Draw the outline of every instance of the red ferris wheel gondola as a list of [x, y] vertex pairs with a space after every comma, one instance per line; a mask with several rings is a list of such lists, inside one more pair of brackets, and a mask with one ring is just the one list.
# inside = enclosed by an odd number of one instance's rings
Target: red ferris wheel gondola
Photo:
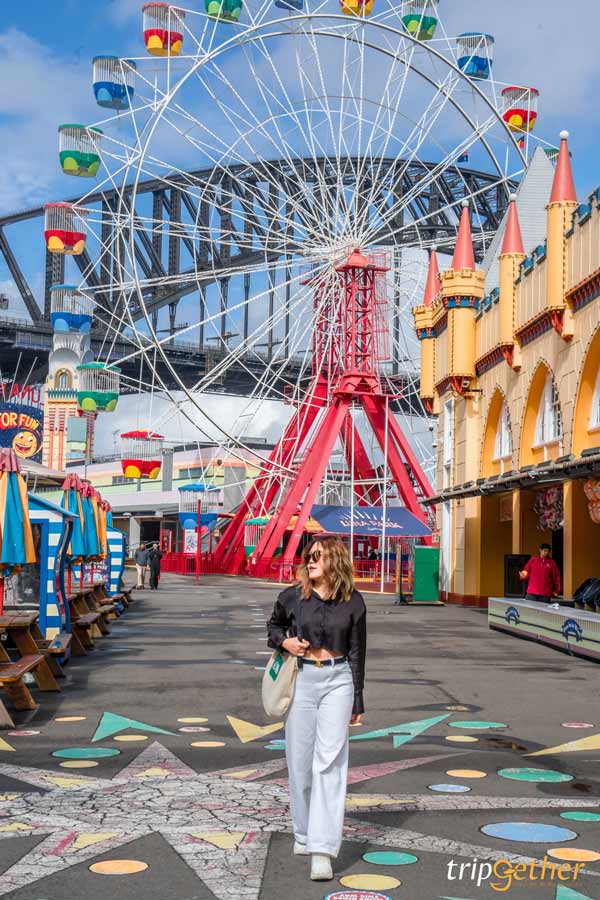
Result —
[[121, 434], [122, 444], [122, 471], [125, 476], [131, 478], [147, 478], [153, 480], [157, 478], [160, 472], [162, 461], [162, 452], [164, 436], [148, 430], [136, 430]]

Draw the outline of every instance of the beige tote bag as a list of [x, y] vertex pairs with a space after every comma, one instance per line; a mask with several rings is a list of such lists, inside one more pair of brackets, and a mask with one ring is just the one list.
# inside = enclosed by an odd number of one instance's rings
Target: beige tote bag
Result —
[[[292, 701], [298, 669], [298, 657], [281, 650], [275, 650], [270, 658], [263, 675], [262, 684], [262, 700], [265, 713], [271, 717], [280, 718], [286, 714]], [[302, 639], [301, 616], [301, 601], [300, 588], [297, 588], [296, 599], [298, 630], [298, 638]]]

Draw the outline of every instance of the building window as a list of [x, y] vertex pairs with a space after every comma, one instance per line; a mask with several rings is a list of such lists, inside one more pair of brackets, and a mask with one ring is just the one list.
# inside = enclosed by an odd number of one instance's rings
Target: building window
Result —
[[537, 418], [535, 436], [535, 445], [545, 447], [561, 440], [562, 433], [562, 423], [558, 393], [552, 373], [548, 373], [544, 386]]
[[596, 429], [600, 428], [600, 371], [599, 369], [596, 379], [595, 387], [592, 402], [589, 421], [589, 429]]
[[71, 389], [72, 385], [71, 378], [71, 374], [66, 370], [59, 370], [55, 377], [55, 388], [59, 390], [66, 390]]
[[447, 488], [452, 485], [453, 473], [454, 444], [454, 404], [452, 399], [444, 403], [443, 436], [443, 488]]
[[498, 422], [495, 440], [494, 451], [494, 461], [500, 462], [500, 468], [502, 474], [507, 461], [511, 461], [513, 452], [511, 427], [507, 404], [503, 402]]

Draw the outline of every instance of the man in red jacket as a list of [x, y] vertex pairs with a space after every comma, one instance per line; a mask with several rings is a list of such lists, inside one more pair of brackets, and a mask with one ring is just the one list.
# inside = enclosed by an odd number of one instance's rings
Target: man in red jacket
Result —
[[528, 580], [526, 599], [534, 601], [550, 603], [552, 599], [560, 594], [562, 588], [560, 572], [556, 563], [550, 556], [551, 548], [549, 544], [541, 543], [539, 550], [539, 556], [533, 557], [528, 561], [523, 570], [519, 573], [522, 580]]

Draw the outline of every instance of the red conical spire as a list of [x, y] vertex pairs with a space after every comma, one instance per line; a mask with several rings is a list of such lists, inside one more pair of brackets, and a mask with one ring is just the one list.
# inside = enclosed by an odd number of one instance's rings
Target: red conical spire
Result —
[[423, 304], [426, 307], [431, 307], [435, 298], [438, 293], [440, 288], [439, 277], [439, 270], [436, 251], [433, 249], [430, 254], [429, 269], [425, 289]]
[[551, 195], [550, 199], [550, 203], [565, 201], [576, 201], [577, 200], [568, 147], [568, 141], [569, 133], [563, 130], [560, 134], [561, 142], [556, 167]]
[[454, 255], [452, 265], [453, 271], [459, 271], [462, 269], [468, 269], [475, 270], [475, 262], [473, 249], [468, 200], [462, 200], [463, 207]]
[[516, 203], [516, 195], [512, 194], [510, 198], [508, 216], [501, 255], [508, 254], [519, 254], [524, 255], [524, 251], [519, 219]]

